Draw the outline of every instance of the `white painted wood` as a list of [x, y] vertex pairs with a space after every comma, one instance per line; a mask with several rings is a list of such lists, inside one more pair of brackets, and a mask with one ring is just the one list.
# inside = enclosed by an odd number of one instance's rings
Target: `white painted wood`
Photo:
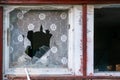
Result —
[[69, 28], [68, 37], [68, 58], [69, 56], [68, 63], [68, 67], [73, 73], [74, 75], [74, 65], [73, 67], [74, 63], [73, 59], [74, 57], [72, 56], [74, 56], [73, 43], [74, 45], [73, 40], [73, 38], [74, 34], [73, 36], [73, 31], [74, 27], [73, 29], [74, 23], [73, 25], [74, 20], [73, 22], [74, 16], [73, 18], [74, 12], [73, 14], [73, 9], [72, 7], [69, 11], [69, 23], [68, 27], [71, 27]]
[[27, 11], [35, 9], [38, 10], [66, 10], [72, 8], [72, 5], [66, 5], [68, 6], [65, 5], [61, 5], [63, 6], [59, 5], [39, 5], [35, 6], [37, 5], [33, 6], [35, 5], [31, 6], [24, 6], [23, 5], [21, 6], [14, 5], [14, 6], [5, 5], [7, 6], [3, 6], [5, 11], [8, 13], [14, 10], [15, 9], [19, 8], [20, 9], [24, 11]]
[[120, 76], [120, 72], [114, 71], [115, 72], [109, 71], [103, 71], [105, 72], [100, 72], [94, 73], [94, 76]]
[[81, 70], [82, 67], [80, 66], [84, 65], [80, 63], [82, 63], [81, 60], [83, 59], [82, 50], [82, 7], [76, 5], [76, 6], [73, 7], [74, 11], [73, 10], [74, 14], [74, 20], [73, 18], [74, 22], [73, 20], [74, 24], [73, 22], [74, 26], [73, 25], [74, 29], [74, 38], [73, 36], [74, 40], [74, 59], [75, 71], [75, 75], [82, 75], [81, 71], [82, 73], [82, 68]]
[[[9, 55], [7, 53], [9, 53], [9, 46], [7, 46], [9, 44], [7, 43], [7, 31], [9, 27], [8, 23], [9, 24], [9, 20], [7, 18], [9, 18], [9, 14], [6, 13], [5, 12], [3, 17], [4, 17], [4, 19], [5, 20], [3, 26], [5, 26], [5, 27], [3, 27], [3, 35], [4, 37], [3, 37], [3, 43], [5, 44], [3, 45], [4, 48], [3, 48], [3, 56], [4, 56], [3, 61], [6, 61], [6, 63], [3, 62], [4, 63], [4, 67], [5, 69], [4, 69], [6, 71], [6, 69], [8, 69], [9, 66], [8, 64], [9, 64], [9, 61], [8, 60], [9, 60]], [[5, 54], [6, 53], [6, 54]], [[5, 66], [6, 65], [6, 66]]]
[[93, 55], [94, 57], [94, 51], [93, 53], [94, 49], [93, 51], [94, 47], [94, 38], [93, 40], [94, 34], [94, 23], [93, 25], [94, 21], [94, 6], [92, 5], [88, 5], [87, 8], [87, 75], [90, 75], [92, 73], [93, 75], [93, 65], [94, 67], [93, 62], [93, 57], [94, 59]]

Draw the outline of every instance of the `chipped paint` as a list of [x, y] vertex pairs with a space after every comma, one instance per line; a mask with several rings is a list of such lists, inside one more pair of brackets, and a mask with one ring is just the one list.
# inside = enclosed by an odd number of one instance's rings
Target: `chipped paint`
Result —
[[69, 70], [69, 71], [73, 71], [71, 67]]
[[93, 73], [90, 73], [89, 76], [93, 76]]
[[83, 72], [83, 58], [80, 58], [81, 62], [81, 65], [79, 70], [82, 74]]
[[[81, 17], [82, 13], [81, 14], [82, 10], [82, 7], [78, 5], [77, 4], [74, 8], [73, 6], [74, 11], [74, 15], [75, 15], [73, 20], [74, 22], [74, 38], [73, 36], [74, 40], [74, 57], [75, 71], [75, 75], [83, 75], [82, 72], [78, 71], [83, 68], [82, 62], [83, 64], [82, 60], [83, 56], [82, 57], [83, 53], [82, 55], [82, 49], [79, 48], [81, 47], [82, 48], [81, 44], [82, 45], [81, 39], [82, 41], [82, 23], [81, 25], [82, 21], [81, 18], [82, 20], [82, 15]], [[79, 37], [78, 35], [79, 33]]]
[[88, 5], [87, 8], [87, 75], [93, 75], [94, 71], [93, 70], [93, 65], [94, 67], [93, 63], [94, 65], [93, 60], [93, 34], [94, 36], [93, 31], [93, 20], [94, 16], [93, 18], [94, 12], [94, 6], [92, 5]]

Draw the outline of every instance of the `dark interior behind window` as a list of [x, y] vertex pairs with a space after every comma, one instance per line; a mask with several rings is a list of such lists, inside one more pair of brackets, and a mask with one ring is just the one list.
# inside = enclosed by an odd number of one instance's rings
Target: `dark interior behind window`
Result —
[[94, 11], [94, 67], [95, 71], [120, 71], [120, 8], [95, 8]]

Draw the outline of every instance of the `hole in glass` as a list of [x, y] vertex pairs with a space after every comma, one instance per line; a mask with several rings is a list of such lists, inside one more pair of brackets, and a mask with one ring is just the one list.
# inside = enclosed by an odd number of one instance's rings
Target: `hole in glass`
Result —
[[9, 13], [9, 22], [10, 24], [7, 37], [10, 38], [7, 40], [11, 43], [7, 46], [9, 46], [9, 67], [12, 68], [22, 68], [26, 67], [35, 68], [67, 68], [68, 66], [68, 27], [67, 29], [68, 21], [68, 10], [35, 10], [33, 9], [28, 11], [24, 11], [18, 8], [16, 9], [15, 9]]
[[49, 30], [44, 30], [46, 31], [44, 34], [43, 29], [42, 25], [41, 24], [40, 31], [34, 32], [32, 30], [28, 31], [27, 36], [27, 37], [30, 41], [31, 42], [31, 46], [27, 46], [27, 48], [25, 52], [26, 52], [26, 54], [33, 58], [32, 61], [34, 64], [36, 60], [35, 59], [37, 58], [41, 58], [50, 48], [49, 43], [50, 45], [50, 39], [52, 36], [52, 35]]

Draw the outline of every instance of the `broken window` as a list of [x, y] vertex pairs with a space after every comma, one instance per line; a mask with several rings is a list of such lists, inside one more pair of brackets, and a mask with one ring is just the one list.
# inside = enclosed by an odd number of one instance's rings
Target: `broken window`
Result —
[[18, 67], [53, 67], [51, 68], [58, 67], [67, 67], [68, 57], [67, 58], [68, 54], [68, 29], [69, 29], [67, 25], [68, 25], [68, 10], [30, 10], [26, 11], [18, 9], [14, 9], [16, 10], [11, 11], [9, 15], [10, 15], [10, 20], [9, 37], [10, 45], [9, 43], [10, 59], [9, 57], [10, 62], [10, 66], [11, 68]]
[[[44, 74], [46, 75], [49, 74], [70, 74], [74, 75], [74, 74], [78, 75], [82, 75], [82, 71], [81, 67], [82, 65], [80, 61], [81, 61], [82, 57], [82, 29], [82, 9], [80, 5], [78, 6], [69, 6], [71, 5], [66, 6], [64, 5], [62, 6], [43, 5], [39, 6], [8, 6], [4, 7], [4, 28], [3, 26], [4, 32], [3, 31], [4, 41], [4, 56], [3, 60], [4, 64], [4, 73], [7, 74], [25, 74], [23, 69], [27, 68], [29, 74]], [[77, 35], [79, 34], [80, 36]]]

